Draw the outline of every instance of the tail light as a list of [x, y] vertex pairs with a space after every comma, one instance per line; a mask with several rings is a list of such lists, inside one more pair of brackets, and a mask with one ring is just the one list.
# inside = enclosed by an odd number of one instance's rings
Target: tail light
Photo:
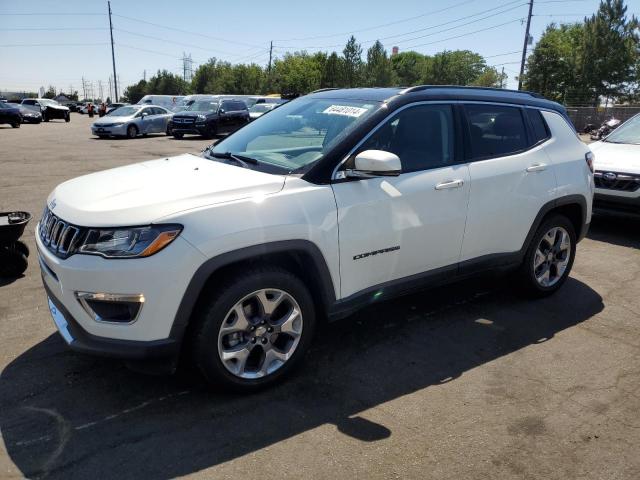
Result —
[[590, 151], [585, 154], [585, 159], [591, 173], [594, 173], [594, 158], [595, 158], [594, 154]]

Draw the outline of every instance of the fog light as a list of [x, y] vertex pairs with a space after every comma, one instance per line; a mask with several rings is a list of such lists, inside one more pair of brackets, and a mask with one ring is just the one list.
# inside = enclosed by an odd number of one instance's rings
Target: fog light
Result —
[[129, 324], [135, 322], [138, 317], [145, 299], [143, 294], [138, 294], [133, 295], [123, 294], [95, 293], [86, 292], [76, 292], [76, 297], [83, 308], [95, 321], [106, 323]]

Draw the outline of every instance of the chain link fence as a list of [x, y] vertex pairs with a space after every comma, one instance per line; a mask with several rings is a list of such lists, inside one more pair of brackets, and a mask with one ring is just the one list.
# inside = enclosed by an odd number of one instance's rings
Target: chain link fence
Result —
[[578, 132], [583, 132], [588, 125], [593, 125], [597, 128], [606, 120], [615, 117], [623, 122], [640, 112], [640, 106], [620, 106], [598, 107], [572, 107], [568, 106], [567, 109], [568, 114]]

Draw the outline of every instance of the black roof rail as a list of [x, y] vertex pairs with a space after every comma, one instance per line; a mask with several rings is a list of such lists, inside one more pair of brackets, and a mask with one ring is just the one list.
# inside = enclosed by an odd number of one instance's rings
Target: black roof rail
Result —
[[529, 95], [535, 98], [544, 98], [543, 96], [535, 92], [520, 90], [505, 89], [492, 87], [471, 86], [449, 85], [419, 85], [406, 88], [398, 93], [404, 94], [427, 90], [428, 89], [454, 89], [477, 90], [485, 91], [504, 92]]

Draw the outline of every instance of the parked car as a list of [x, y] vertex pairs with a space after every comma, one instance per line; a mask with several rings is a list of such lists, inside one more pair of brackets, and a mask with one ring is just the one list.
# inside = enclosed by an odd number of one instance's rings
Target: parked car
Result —
[[38, 124], [42, 122], [42, 114], [36, 110], [32, 109], [20, 104], [16, 106], [20, 111], [22, 115], [22, 123], [27, 123]]
[[273, 109], [279, 105], [275, 103], [258, 103], [250, 107], [249, 110], [250, 120], [252, 121]]
[[70, 120], [70, 111], [68, 107], [60, 105], [58, 102], [50, 99], [40, 98], [34, 99], [23, 99], [21, 103], [24, 106], [40, 113], [44, 122], [48, 122], [53, 119], [63, 119], [68, 123]]
[[106, 113], [108, 114], [120, 107], [125, 106], [130, 104], [127, 103], [112, 103], [108, 105], [107, 104]]
[[201, 99], [195, 101], [184, 110], [173, 115], [168, 128], [174, 138], [180, 139], [186, 134], [194, 134], [203, 136], [207, 138], [212, 138], [217, 135], [231, 133], [249, 123], [249, 112], [243, 100], [223, 99], [218, 101], [214, 96], [207, 100]]
[[22, 122], [22, 115], [19, 108], [16, 106], [6, 102], [0, 102], [0, 124], [8, 124], [15, 128], [19, 128]]
[[134, 138], [139, 135], [146, 135], [152, 133], [166, 133], [169, 120], [171, 117], [172, 113], [166, 109], [159, 106], [132, 105], [121, 107], [115, 110], [94, 122], [91, 128], [93, 134], [101, 138], [106, 138], [110, 136], [125, 136], [129, 138]]
[[590, 144], [591, 149], [595, 155], [595, 194], [594, 205], [598, 210], [609, 212], [640, 214], [640, 113], [625, 122], [601, 141]]
[[577, 244], [584, 236], [590, 223], [593, 191], [592, 153], [578, 138], [562, 106], [530, 93], [480, 88], [418, 86], [406, 89], [386, 88], [319, 91], [287, 103], [203, 151], [200, 155], [184, 154], [95, 173], [62, 183], [49, 195], [44, 215], [35, 231], [43, 279], [52, 316], [65, 342], [75, 351], [162, 362], [166, 371], [175, 369], [177, 357], [191, 358], [208, 381], [239, 391], [251, 391], [275, 383], [303, 360], [320, 317], [337, 320], [364, 306], [487, 270], [515, 271], [522, 289], [534, 297], [548, 296], [562, 287], [572, 267]]

